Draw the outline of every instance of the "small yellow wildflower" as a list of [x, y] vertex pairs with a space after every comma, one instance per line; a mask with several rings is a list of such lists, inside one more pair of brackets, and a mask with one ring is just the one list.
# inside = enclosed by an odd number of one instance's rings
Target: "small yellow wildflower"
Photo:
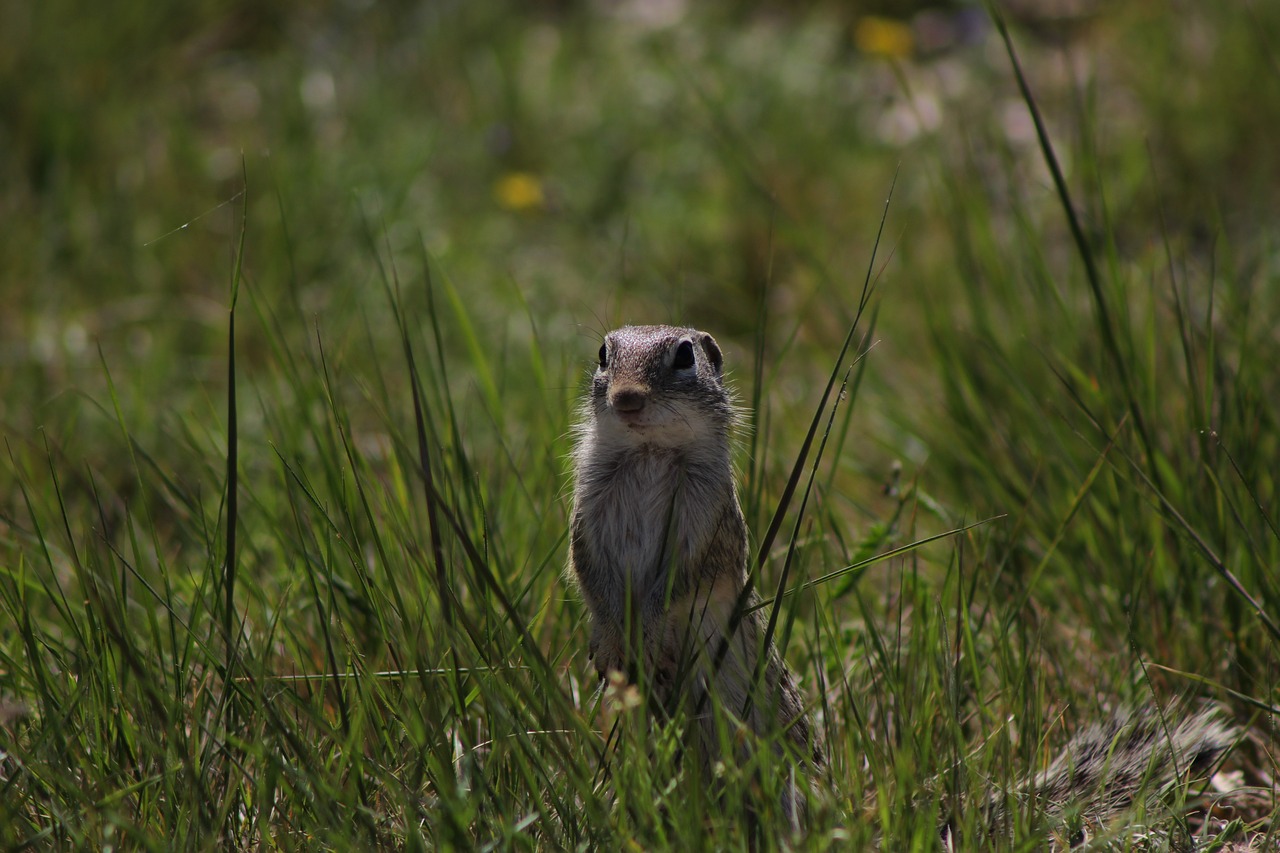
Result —
[[542, 182], [536, 175], [528, 172], [517, 171], [504, 174], [495, 182], [493, 192], [498, 204], [505, 209], [516, 211], [525, 211], [544, 208], [545, 204], [545, 195]]
[[858, 50], [865, 53], [892, 58], [908, 57], [914, 49], [914, 40], [911, 28], [903, 22], [879, 16], [865, 16], [859, 20], [854, 29], [854, 43]]

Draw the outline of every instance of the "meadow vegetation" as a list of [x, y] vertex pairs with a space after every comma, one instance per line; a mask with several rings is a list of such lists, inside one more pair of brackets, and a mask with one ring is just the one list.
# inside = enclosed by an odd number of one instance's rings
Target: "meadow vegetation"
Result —
[[[0, 6], [0, 364], [0, 848], [225, 849], [614, 849], [771, 847], [937, 849], [944, 820], [972, 839], [982, 818], [970, 804], [1042, 767], [1074, 729], [1122, 705], [1215, 699], [1258, 735], [1238, 748], [1222, 777], [1257, 790], [1235, 828], [1270, 828], [1276, 766], [1273, 716], [1280, 703], [1280, 182], [1280, 5], [1268, 2], [1003, 4], [1017, 66], [986, 10], [961, 3], [559, 2], [43, 2]], [[770, 596], [791, 559], [779, 633], [828, 742], [832, 766], [813, 800], [808, 835], [787, 839], [778, 814], [747, 815], [744, 792], [781, 783], [767, 768], [724, 767], [720, 797], [682, 778], [676, 734], [651, 725], [622, 690], [600, 700], [586, 654], [585, 608], [564, 578], [571, 427], [602, 332], [623, 322], [691, 324], [717, 335], [749, 419], [737, 457], [755, 547], [781, 504], [786, 512], [758, 579]], [[1046, 833], [1029, 807], [993, 849], [1042, 850]], [[782, 500], [816, 411], [820, 427], [793, 500]], [[1167, 839], [1205, 831], [1174, 803]], [[819, 409], [833, 370], [844, 391]]]

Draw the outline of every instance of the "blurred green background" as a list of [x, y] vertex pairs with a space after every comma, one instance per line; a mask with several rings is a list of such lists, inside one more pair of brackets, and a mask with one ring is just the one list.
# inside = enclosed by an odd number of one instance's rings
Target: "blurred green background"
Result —
[[[388, 253], [406, 277], [419, 276], [423, 248], [455, 282], [482, 337], [492, 346], [517, 344], [535, 323], [561, 352], [586, 362], [595, 333], [620, 321], [685, 320], [748, 341], [763, 287], [780, 332], [830, 342], [848, 315], [848, 300], [829, 299], [828, 279], [854, 293], [895, 171], [878, 376], [897, 374], [897, 394], [928, 381], [936, 366], [918, 346], [925, 307], [955, 311], [958, 211], [947, 187], [960, 183], [1004, 217], [992, 240], [1017, 241], [1016, 203], [1055, 239], [1042, 250], [1051, 264], [1066, 247], [1065, 229], [1007, 64], [981, 8], [970, 4], [594, 2], [76, 3], [5, 3], [0, 46], [0, 188], [4, 362], [1, 417], [11, 433], [27, 435], [62, 394], [101, 387], [99, 349], [132, 395], [176, 404], [222, 376], [222, 329], [241, 192], [247, 185], [248, 290], [273, 311], [297, 310], [286, 331], [306, 339], [313, 321], [339, 336], [352, 312], [382, 311], [373, 253]], [[1228, 245], [1233, 257], [1267, 263], [1280, 183], [1272, 142], [1280, 119], [1276, 9], [1269, 3], [1043, 2], [1011, 4], [1030, 77], [1093, 234], [1108, 233], [1125, 263], [1163, 254], [1166, 236], [1188, 263], [1207, 264]], [[254, 376], [256, 335], [248, 335], [241, 365]]]

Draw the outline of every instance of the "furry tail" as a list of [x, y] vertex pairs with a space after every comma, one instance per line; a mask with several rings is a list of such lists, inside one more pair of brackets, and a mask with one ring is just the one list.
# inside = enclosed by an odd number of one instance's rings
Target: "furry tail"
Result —
[[1085, 815], [1105, 823], [1105, 818], [1132, 807], [1141, 796], [1146, 805], [1153, 805], [1172, 782], [1204, 776], [1237, 737], [1234, 729], [1222, 720], [1218, 708], [1209, 707], [1181, 720], [1152, 708], [1118, 713], [1103, 723], [1091, 725], [1076, 736], [1047, 770], [1037, 775], [1024, 791], [1040, 800], [1051, 815], [1073, 804], [1083, 804]]
[[[1047, 769], [1033, 777], [1010, 796], [994, 795], [986, 808], [991, 835], [1006, 835], [1013, 829], [1010, 810], [1031, 808], [1045, 819], [1055, 835], [1064, 831], [1073, 847], [1102, 826], [1116, 831], [1115, 819], [1134, 808], [1155, 814], [1175, 785], [1206, 775], [1239, 735], [1217, 707], [1210, 706], [1186, 716], [1152, 707], [1124, 710], [1079, 732]], [[1062, 826], [1069, 816], [1072, 827]]]

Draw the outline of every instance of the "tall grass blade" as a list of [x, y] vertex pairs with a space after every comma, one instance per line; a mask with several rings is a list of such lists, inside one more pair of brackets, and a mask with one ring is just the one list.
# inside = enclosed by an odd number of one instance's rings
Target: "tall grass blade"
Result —
[[1082, 261], [1098, 317], [1098, 325], [1107, 352], [1118, 375], [1136, 427], [1148, 457], [1154, 478], [1159, 479], [1154, 446], [1131, 378], [1127, 360], [1121, 350], [1117, 336], [1117, 327], [1113, 320], [1093, 251], [1083, 230], [1052, 143], [1039, 108], [1024, 74], [1003, 16], [994, 2], [988, 2], [987, 7], [1003, 42], [1023, 100], [1031, 116], [1042, 155], [1049, 170], [1078, 254]]
[[236, 627], [235, 591], [237, 568], [238, 491], [239, 487], [237, 387], [236, 380], [236, 347], [235, 324], [236, 308], [242, 277], [248, 218], [248, 185], [247, 166], [242, 162], [244, 185], [241, 195], [242, 204], [239, 237], [235, 250], [230, 285], [230, 303], [228, 313], [227, 399], [226, 518], [224, 569], [223, 633], [227, 644], [224, 677], [229, 680], [232, 676], [235, 651], [239, 644]]

